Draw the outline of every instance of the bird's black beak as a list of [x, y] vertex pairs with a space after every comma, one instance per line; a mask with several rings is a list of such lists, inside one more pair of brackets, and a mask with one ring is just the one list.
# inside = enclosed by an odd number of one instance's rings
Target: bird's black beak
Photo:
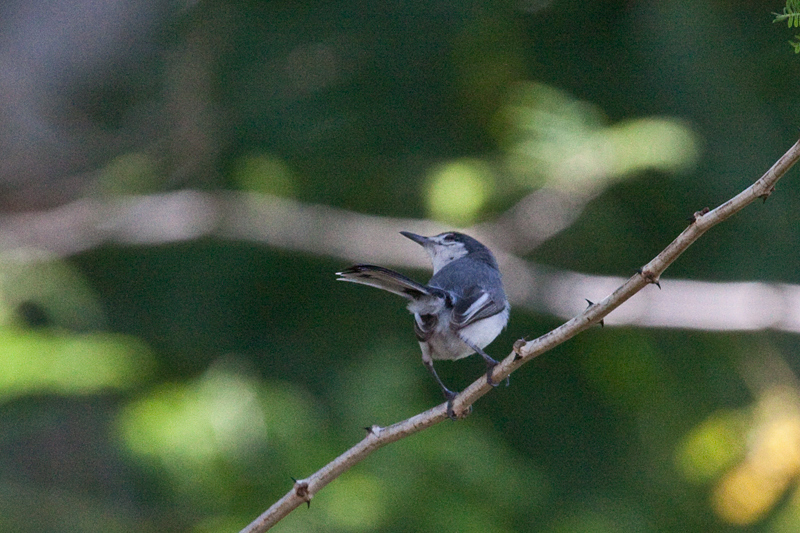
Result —
[[429, 242], [429, 238], [405, 231], [399, 232], [404, 236], [417, 243], [424, 246]]

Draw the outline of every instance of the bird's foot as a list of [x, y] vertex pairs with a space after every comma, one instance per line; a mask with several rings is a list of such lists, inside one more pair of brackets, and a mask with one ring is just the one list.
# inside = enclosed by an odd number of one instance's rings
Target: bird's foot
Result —
[[[500, 383], [493, 380], [492, 374], [494, 369], [499, 363], [492, 359], [491, 361], [487, 361], [487, 368], [486, 375], [488, 384], [493, 387], [497, 387]], [[507, 376], [505, 379], [506, 386], [509, 386], [510, 382], [510, 377]]]
[[447, 416], [452, 420], [458, 420], [458, 417], [455, 413], [453, 407], [453, 402], [456, 397], [459, 394], [448, 389], [444, 389], [444, 394], [447, 401]]

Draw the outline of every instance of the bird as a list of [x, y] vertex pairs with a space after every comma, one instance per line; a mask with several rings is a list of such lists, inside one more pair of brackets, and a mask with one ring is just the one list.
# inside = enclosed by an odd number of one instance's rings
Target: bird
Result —
[[433, 360], [456, 360], [477, 353], [485, 360], [487, 384], [498, 386], [492, 378], [492, 371], [498, 363], [483, 350], [500, 334], [509, 321], [510, 305], [504, 291], [501, 274], [496, 259], [490, 250], [474, 238], [460, 232], [447, 232], [428, 237], [401, 230], [401, 235], [421, 245], [430, 257], [434, 273], [427, 284], [421, 284], [400, 273], [383, 267], [366, 264], [358, 264], [336, 273], [338, 280], [370, 286], [396, 294], [408, 300], [407, 308], [414, 316], [414, 331], [421, 349], [423, 363], [438, 383], [447, 401], [447, 416], [455, 420], [453, 401], [458, 394], [445, 386], [434, 368]]

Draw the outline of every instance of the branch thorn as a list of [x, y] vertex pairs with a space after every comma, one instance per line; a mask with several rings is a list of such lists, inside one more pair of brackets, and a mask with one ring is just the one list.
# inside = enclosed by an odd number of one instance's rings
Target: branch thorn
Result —
[[698, 211], [697, 211], [691, 216], [687, 219], [690, 224], [694, 224], [697, 220], [697, 219], [706, 214], [711, 210], [707, 207], [704, 207], [704, 208]]
[[[590, 300], [585, 298], [588, 304], [587, 309], [591, 307], [595, 303]], [[604, 327], [604, 320], [602, 319], [599, 321], [599, 325], [602, 327]]]
[[637, 270], [637, 273], [641, 275], [648, 283], [656, 285], [660, 290], [661, 288], [660, 281], [658, 276], [656, 276], [653, 272], [649, 271], [645, 271], [645, 270], [641, 268]]
[[766, 201], [776, 189], [773, 185], [769, 190], [759, 196], [762, 200], [762, 203], [766, 202]]
[[304, 481], [299, 481], [292, 477], [293, 481], [295, 482], [294, 487], [295, 494], [302, 499], [307, 503], [307, 507], [310, 508], [310, 504], [312, 496], [309, 491], [308, 483]]

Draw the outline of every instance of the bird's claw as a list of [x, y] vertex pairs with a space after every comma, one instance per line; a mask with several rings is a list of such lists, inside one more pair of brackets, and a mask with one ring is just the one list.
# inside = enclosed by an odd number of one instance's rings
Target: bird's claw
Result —
[[[486, 371], [487, 382], [490, 386], [495, 387], [499, 386], [500, 383], [493, 380], [492, 376], [493, 372], [493, 369], [497, 366], [498, 362], [488, 363], [487, 366], [487, 373]], [[505, 378], [506, 386], [509, 386], [510, 382], [510, 377], [508, 376]]]
[[458, 420], [458, 416], [455, 413], [453, 407], [453, 402], [457, 395], [457, 393], [449, 390], [445, 390], [444, 394], [447, 400], [447, 416], [452, 420]]

